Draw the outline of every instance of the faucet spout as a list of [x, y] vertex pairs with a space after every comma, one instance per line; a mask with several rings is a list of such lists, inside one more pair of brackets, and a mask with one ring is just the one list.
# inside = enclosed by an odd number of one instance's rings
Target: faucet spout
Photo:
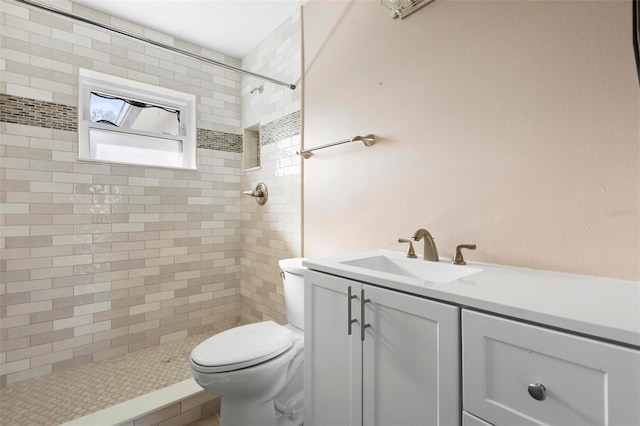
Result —
[[423, 256], [424, 260], [433, 261], [438, 262], [439, 260], [437, 249], [435, 244], [434, 239], [430, 233], [425, 229], [420, 228], [416, 231], [412, 237], [414, 241], [420, 241], [422, 238], [424, 242], [424, 247]]

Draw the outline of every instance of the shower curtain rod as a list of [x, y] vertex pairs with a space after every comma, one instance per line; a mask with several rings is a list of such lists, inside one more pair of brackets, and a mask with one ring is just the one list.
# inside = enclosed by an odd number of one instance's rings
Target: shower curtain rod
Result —
[[287, 87], [292, 90], [296, 90], [296, 85], [284, 82], [259, 74], [249, 71], [193, 53], [147, 38], [141, 36], [106, 24], [83, 17], [79, 15], [44, 4], [36, 1], [28, 0], [16, 0], [16, 1], [70, 18], [114, 32], [164, 49], [196, 59], [221, 68], [234, 72], [265, 80], [275, 84]]

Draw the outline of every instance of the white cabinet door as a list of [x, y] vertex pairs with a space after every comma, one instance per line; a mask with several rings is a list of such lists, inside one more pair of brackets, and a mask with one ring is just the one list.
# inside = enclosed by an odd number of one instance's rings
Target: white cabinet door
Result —
[[492, 425], [472, 415], [465, 411], [463, 411], [462, 414], [462, 426], [492, 426]]
[[616, 426], [640, 425], [640, 351], [502, 318], [470, 311], [463, 310], [463, 367], [464, 409], [493, 424], [501, 425]]
[[459, 383], [459, 316], [457, 307], [364, 284], [365, 305], [364, 322], [371, 325], [365, 331], [363, 346], [363, 424], [384, 426], [443, 425], [456, 425], [460, 424]]
[[348, 335], [349, 304], [352, 308], [351, 318], [355, 319], [360, 317], [359, 299], [348, 300], [349, 287], [354, 295], [359, 295], [362, 284], [345, 279], [310, 271], [305, 274], [305, 350], [304, 373], [305, 425], [326, 426], [362, 425], [362, 371], [361, 366], [362, 348], [359, 323], [352, 323], [353, 334]]

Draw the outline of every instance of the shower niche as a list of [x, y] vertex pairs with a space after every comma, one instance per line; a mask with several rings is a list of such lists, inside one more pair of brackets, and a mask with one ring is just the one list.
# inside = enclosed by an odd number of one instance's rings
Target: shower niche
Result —
[[249, 171], [260, 168], [260, 126], [259, 123], [244, 129], [243, 136], [243, 171]]

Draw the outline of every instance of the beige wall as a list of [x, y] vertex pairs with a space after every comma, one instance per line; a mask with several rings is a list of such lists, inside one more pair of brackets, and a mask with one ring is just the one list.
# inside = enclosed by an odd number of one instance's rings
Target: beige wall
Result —
[[369, 148], [354, 144], [323, 150], [304, 162], [304, 255], [313, 257], [374, 248], [404, 249], [395, 242], [422, 227], [431, 230], [442, 256], [451, 256], [457, 243], [477, 243], [477, 251], [466, 255], [471, 260], [626, 279], [640, 279], [639, 93], [631, 42], [631, 5], [627, 2], [524, 1], [520, 2], [437, 1], [404, 20], [393, 20], [375, 1], [335, 2], [311, 0], [304, 8], [304, 146], [308, 148], [359, 134], [376, 133], [380, 142]]

